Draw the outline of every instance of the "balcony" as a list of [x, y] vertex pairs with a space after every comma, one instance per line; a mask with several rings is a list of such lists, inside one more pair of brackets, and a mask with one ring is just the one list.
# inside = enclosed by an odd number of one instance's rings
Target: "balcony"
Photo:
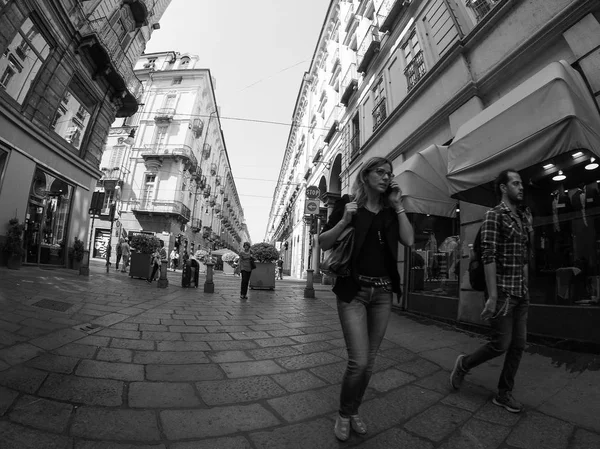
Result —
[[379, 101], [375, 107], [372, 112], [373, 122], [373, 131], [375, 131], [387, 117], [386, 100], [385, 96], [379, 100]]
[[93, 78], [103, 76], [114, 89], [118, 100], [116, 118], [130, 117], [138, 111], [138, 103], [135, 95], [141, 88], [141, 84], [133, 71], [133, 64], [127, 57], [121, 45], [121, 41], [118, 34], [111, 25], [107, 18], [98, 19], [85, 21], [80, 30], [81, 39], [76, 49], [76, 53], [86, 56], [92, 61], [96, 68]]
[[346, 107], [348, 103], [353, 94], [356, 90], [358, 85], [358, 76], [355, 63], [351, 63], [349, 67], [344, 76], [341, 82], [341, 94], [340, 103]]
[[210, 172], [211, 176], [215, 176], [218, 168], [216, 163], [211, 163], [210, 166]]
[[175, 159], [176, 161], [180, 159], [184, 162], [185, 168], [189, 170], [193, 173], [198, 167], [198, 162], [190, 146], [185, 145], [171, 144], [146, 144], [141, 152], [141, 156], [143, 157], [145, 162], [151, 159], [159, 159], [161, 163], [164, 159], [171, 158]]
[[201, 167], [198, 166], [195, 170], [191, 172], [192, 178], [195, 181], [199, 184], [201, 181], [203, 176], [203, 172]]
[[154, 119], [157, 124], [167, 124], [171, 123], [174, 117], [175, 113], [175, 109], [173, 108], [159, 108], [156, 112]]
[[203, 190], [206, 188], [207, 184], [207, 179], [205, 175], [202, 175], [199, 181], [199, 187], [202, 191]]
[[323, 153], [323, 152], [322, 148], [318, 150], [312, 160], [313, 165], [316, 165], [322, 157]]
[[351, 137], [350, 142], [350, 159], [353, 160], [359, 154], [360, 150], [360, 133], [357, 132]]
[[340, 115], [341, 108], [338, 106], [334, 106], [331, 111], [325, 123], [325, 129], [327, 129], [327, 132], [324, 138], [324, 143], [329, 144], [338, 128], [339, 122], [338, 118]]
[[410, 4], [410, 0], [384, 0], [381, 5], [377, 12], [377, 14], [380, 26], [379, 27], [380, 32], [384, 33], [390, 31], [393, 25], [396, 20], [400, 15], [407, 5], [408, 6]]
[[186, 222], [190, 221], [190, 209], [181, 202], [179, 201], [171, 201], [155, 200], [153, 201], [136, 201], [132, 203], [131, 210], [137, 214], [147, 214], [151, 215], [158, 214], [168, 216], [174, 216], [179, 220]]
[[197, 218], [193, 218], [191, 221], [191, 228], [192, 232], [196, 233], [201, 231], [202, 227], [202, 220]]
[[425, 74], [426, 70], [422, 51], [419, 51], [406, 67], [404, 71], [407, 80], [408, 90], [411, 90]]
[[358, 53], [360, 61], [357, 70], [360, 73], [365, 73], [367, 70], [369, 65], [380, 49], [380, 39], [378, 30], [376, 26], [372, 25], [369, 29], [358, 50]]
[[[215, 186], [220, 186], [221, 184], [221, 176], [219, 175], [218, 174], [215, 178]], [[221, 190], [223, 190], [222, 188]]]
[[467, 0], [466, 5], [468, 7], [474, 12], [477, 22], [479, 22], [498, 4], [500, 0]]
[[204, 125], [204, 123], [202, 119], [198, 118], [192, 121], [191, 128], [193, 134], [196, 139], [202, 136]]
[[211, 186], [209, 185], [207, 185], [204, 190], [203, 195], [204, 198], [209, 198], [211, 194]]
[[102, 177], [99, 180], [99, 184], [104, 186], [105, 190], [109, 191], [113, 191], [117, 185], [121, 187], [123, 185], [126, 173], [124, 168], [120, 167], [114, 167], [112, 168], [102, 168], [101, 170], [103, 173]]
[[206, 143], [203, 146], [202, 156], [205, 160], [210, 158], [211, 154], [211, 145]]
[[130, 9], [136, 24], [136, 28], [140, 28], [144, 26], [148, 25], [148, 19], [149, 13], [147, 3], [146, 5], [147, 0], [123, 0], [123, 4], [129, 4]]
[[349, 30], [353, 24], [356, 18], [355, 17], [355, 11], [353, 3], [351, 3], [347, 6], [349, 6], [348, 11], [346, 15], [344, 20], [346, 24], [345, 31], [349, 33]]

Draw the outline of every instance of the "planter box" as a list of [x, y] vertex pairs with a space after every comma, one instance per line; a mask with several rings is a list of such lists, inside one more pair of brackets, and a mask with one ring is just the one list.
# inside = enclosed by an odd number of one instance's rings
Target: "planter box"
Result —
[[7, 257], [7, 267], [10, 269], [14, 270], [18, 270], [21, 268], [22, 264], [22, 260], [20, 255], [11, 255]]
[[136, 277], [146, 279], [150, 276], [152, 267], [151, 265], [152, 259], [152, 255], [132, 252], [130, 259], [130, 264], [129, 273], [130, 277]]
[[234, 268], [230, 265], [228, 263], [224, 262], [223, 265], [223, 270], [224, 274], [229, 275], [233, 275], [234, 273]]
[[249, 285], [251, 289], [269, 289], [273, 290], [275, 287], [275, 273], [276, 265], [273, 263], [262, 263], [256, 262], [256, 268], [252, 272]]

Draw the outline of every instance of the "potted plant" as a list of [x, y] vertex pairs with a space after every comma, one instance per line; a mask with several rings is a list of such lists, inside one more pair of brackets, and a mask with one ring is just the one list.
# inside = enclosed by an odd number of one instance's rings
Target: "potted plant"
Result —
[[223, 254], [222, 258], [223, 264], [223, 270], [224, 274], [229, 274], [233, 275], [236, 266], [236, 262], [239, 258], [240, 257], [236, 254], [232, 252], [228, 252], [224, 254]]
[[279, 257], [279, 253], [275, 246], [265, 242], [261, 242], [251, 246], [250, 252], [256, 263], [256, 267], [252, 272], [250, 280], [250, 289], [275, 289], [275, 262]]
[[79, 270], [81, 266], [84, 255], [85, 247], [83, 241], [76, 237], [75, 238], [73, 246], [70, 251], [70, 255], [72, 259], [72, 269]]
[[22, 262], [22, 257], [24, 253], [22, 237], [24, 230], [24, 225], [19, 223], [18, 217], [9, 220], [7, 227], [7, 231], [6, 240], [3, 249], [7, 256], [7, 265], [9, 269], [20, 269]]
[[132, 237], [130, 244], [132, 250], [130, 260], [130, 269], [129, 273], [130, 277], [136, 277], [146, 279], [150, 276], [152, 267], [152, 255], [160, 246], [160, 239], [148, 234], [137, 234]]

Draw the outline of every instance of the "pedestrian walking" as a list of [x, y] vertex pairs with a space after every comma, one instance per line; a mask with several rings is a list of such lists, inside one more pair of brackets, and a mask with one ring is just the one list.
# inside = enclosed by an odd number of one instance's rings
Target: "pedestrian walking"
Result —
[[158, 250], [154, 253], [153, 260], [153, 269], [151, 275], [147, 280], [148, 283], [151, 283], [155, 278], [158, 271], [162, 265], [162, 261], [167, 261], [167, 252], [164, 246], [164, 241], [160, 240], [160, 246]]
[[126, 272], [127, 268], [128, 268], [130, 259], [131, 251], [127, 238], [125, 238], [121, 244], [120, 247], [121, 248], [122, 260], [121, 272]]
[[469, 355], [461, 354], [457, 358], [450, 376], [450, 383], [453, 388], [459, 389], [466, 375], [474, 368], [487, 361], [506, 353], [498, 384], [498, 392], [492, 403], [514, 413], [522, 412], [523, 407], [512, 395], [516, 375], [526, 343], [526, 326], [529, 302], [528, 279], [528, 234], [531, 224], [531, 215], [523, 213], [520, 209], [523, 199], [523, 185], [520, 175], [514, 170], [505, 170], [499, 174], [495, 182], [495, 190], [501, 201], [497, 206], [486, 212], [484, 221], [481, 227], [481, 251], [486, 283], [486, 302], [480, 317], [485, 320], [490, 320], [492, 332], [491, 339], [488, 343]]
[[174, 249], [173, 249], [170, 254], [170, 258], [169, 256], [171, 269], [173, 271], [176, 271], [177, 266], [177, 262], [178, 254], [176, 250]]
[[123, 238], [120, 238], [116, 249], [116, 265], [115, 269], [118, 270], [119, 268], [119, 264], [122, 258], [122, 248], [121, 246], [123, 242]]
[[240, 299], [248, 299], [247, 292], [250, 278], [253, 267], [253, 258], [250, 252], [250, 243], [246, 241], [243, 245], [243, 249], [239, 255], [239, 265], [241, 276], [241, 280]]
[[336, 278], [333, 290], [337, 298], [337, 307], [348, 354], [348, 362], [342, 382], [339, 411], [334, 428], [335, 437], [344, 442], [349, 438], [351, 428], [358, 434], [366, 434], [367, 428], [358, 411], [371, 377], [377, 353], [386, 331], [392, 305], [393, 293], [401, 294], [399, 273], [397, 269], [398, 241], [407, 246], [413, 245], [414, 233], [401, 202], [401, 189], [395, 181], [391, 162], [386, 158], [373, 157], [364, 164], [353, 186], [353, 198], [346, 194], [337, 202], [319, 238], [322, 250], [331, 249], [342, 232], [348, 226], [354, 226], [354, 244], [351, 257], [349, 276]]
[[277, 278], [281, 280], [283, 279], [283, 268], [284, 260], [283, 262], [282, 258], [279, 258], [276, 263], [277, 265]]

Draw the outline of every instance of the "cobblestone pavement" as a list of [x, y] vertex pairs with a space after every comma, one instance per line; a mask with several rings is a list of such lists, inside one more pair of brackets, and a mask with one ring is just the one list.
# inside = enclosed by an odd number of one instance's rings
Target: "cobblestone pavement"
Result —
[[108, 274], [94, 261], [89, 279], [72, 271], [23, 267], [19, 272], [0, 268], [0, 448], [153, 449], [329, 448], [346, 447], [377, 448], [492, 448], [600, 449], [600, 380], [594, 358], [582, 365], [578, 355], [560, 358], [535, 351], [525, 354], [514, 394], [527, 405], [525, 412], [516, 416], [496, 407], [490, 401], [502, 361], [486, 364], [473, 373], [459, 394], [449, 390], [448, 379], [449, 370], [458, 352], [471, 350], [483, 342], [482, 338], [394, 312], [361, 413], [370, 430], [364, 438], [353, 433], [348, 443], [339, 443], [332, 433], [346, 356], [333, 296], [328, 286], [317, 286], [317, 299], [303, 299], [303, 283], [291, 280], [278, 281], [275, 291], [250, 291], [248, 301], [239, 300], [239, 279], [216, 274], [214, 295], [180, 287], [180, 273], [169, 272], [169, 288], [161, 289], [113, 270]]

